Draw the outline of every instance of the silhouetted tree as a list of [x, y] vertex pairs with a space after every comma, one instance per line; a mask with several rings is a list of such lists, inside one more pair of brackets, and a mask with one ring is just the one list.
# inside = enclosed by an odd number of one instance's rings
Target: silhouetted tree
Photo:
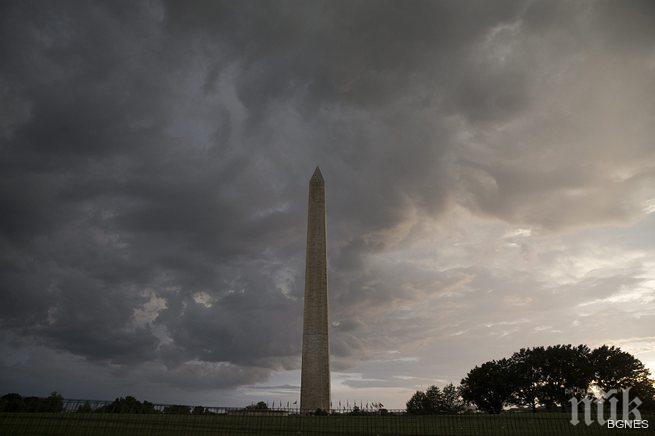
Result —
[[21, 395], [14, 393], [7, 394], [0, 398], [0, 412], [31, 412], [52, 413], [61, 412], [63, 409], [63, 397], [56, 392], [54, 392], [48, 397], [44, 398], [31, 396], [32, 397], [22, 397]]
[[587, 390], [593, 378], [594, 373], [589, 358], [590, 349], [584, 345], [575, 346], [569, 345], [548, 346], [539, 354], [540, 372], [540, 385], [537, 393], [540, 402], [546, 406], [547, 410], [553, 410], [568, 407], [570, 398], [575, 395], [580, 396], [576, 392]]
[[350, 415], [357, 416], [361, 415], [361, 411], [359, 407], [356, 404], [348, 414]]
[[528, 406], [534, 413], [539, 403], [541, 383], [544, 378], [542, 366], [545, 351], [544, 347], [536, 347], [532, 349], [522, 349], [511, 357], [511, 372], [514, 379], [514, 390], [512, 393], [512, 404], [519, 406]]
[[87, 401], [82, 405], [81, 405], [78, 407], [77, 412], [82, 413], [90, 413], [93, 411], [89, 402]]
[[23, 400], [22, 396], [16, 393], [9, 393], [0, 397], [0, 412], [21, 412], [25, 411], [25, 404]]
[[153, 404], [147, 401], [141, 402], [130, 396], [116, 398], [111, 404], [99, 407], [95, 412], [102, 413], [131, 413], [138, 414], [157, 413]]
[[459, 393], [459, 389], [451, 383], [444, 387], [442, 391], [443, 403], [442, 407], [440, 411], [445, 413], [452, 414], [460, 413], [464, 410], [464, 406]]
[[269, 408], [268, 407], [267, 403], [263, 401], [259, 401], [258, 403], [250, 405], [246, 407], [246, 410], [266, 410]]
[[51, 393], [50, 397], [45, 398], [44, 405], [46, 412], [61, 412], [63, 409], [63, 398], [60, 394], [55, 391]]
[[[630, 398], [638, 397], [643, 403], [641, 407], [645, 410], [655, 410], [655, 390], [654, 383], [650, 376], [650, 372], [640, 360], [614, 346], [610, 347], [604, 345], [590, 352], [590, 360], [594, 373], [594, 384], [605, 392], [615, 389], [631, 388], [630, 393]], [[622, 403], [622, 395], [616, 395], [620, 403]]]
[[529, 406], [534, 412], [539, 404], [543, 405], [549, 410], [553, 410], [559, 407], [567, 407], [569, 399], [573, 396], [579, 397], [584, 395], [593, 377], [593, 371], [589, 359], [590, 350], [587, 346], [557, 345], [553, 346], [522, 349], [511, 356], [508, 370], [511, 374], [514, 387], [512, 403], [518, 406]]
[[510, 371], [510, 361], [507, 359], [502, 359], [498, 361], [494, 360], [473, 368], [461, 382], [461, 394], [464, 400], [475, 405], [480, 409], [489, 413], [500, 413], [505, 405], [510, 403], [514, 390], [514, 386]]
[[406, 406], [407, 413], [417, 415], [426, 414], [426, 406], [429, 402], [428, 398], [425, 393], [421, 391], [418, 391], [407, 401]]
[[[647, 368], [635, 357], [615, 347], [602, 346], [592, 351], [586, 345], [556, 345], [554, 346], [522, 349], [512, 355], [509, 359], [487, 362], [472, 369], [462, 381], [460, 393], [466, 402], [476, 405], [479, 409], [492, 413], [499, 413], [503, 407], [511, 405], [530, 408], [534, 411], [542, 405], [549, 411], [568, 408], [570, 398], [586, 396], [590, 386], [596, 385], [603, 390], [631, 388], [631, 398], [639, 397], [642, 402], [641, 410], [655, 409], [655, 385]], [[622, 395], [618, 394], [617, 398], [622, 401]]]
[[191, 414], [194, 415], [202, 415], [209, 414], [209, 413], [204, 407], [200, 406], [195, 406], [192, 411]]
[[191, 409], [189, 406], [179, 405], [172, 405], [165, 407], [163, 411], [164, 414], [183, 415], [187, 415], [191, 413]]
[[444, 407], [444, 399], [441, 390], [435, 385], [428, 387], [425, 393], [427, 399], [427, 403], [425, 405], [425, 410], [426, 414], [433, 414], [438, 413], [443, 411]]
[[463, 403], [460, 398], [457, 388], [451, 383], [442, 390], [434, 385], [429, 387], [425, 392], [417, 391], [406, 404], [407, 413], [414, 414], [460, 413], [463, 409]]

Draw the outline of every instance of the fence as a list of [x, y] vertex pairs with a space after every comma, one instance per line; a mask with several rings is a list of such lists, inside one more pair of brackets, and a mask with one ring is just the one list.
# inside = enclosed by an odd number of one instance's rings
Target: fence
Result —
[[[215, 415], [236, 414], [243, 414], [251, 416], [266, 414], [277, 415], [314, 415], [317, 411], [309, 410], [300, 411], [301, 409], [292, 405], [288, 402], [284, 407], [281, 402], [262, 402], [243, 407], [208, 406], [195, 406], [168, 404], [158, 404], [133, 400], [132, 404], [128, 402], [122, 403], [128, 410], [122, 410], [117, 413], [133, 412], [141, 414], [154, 412], [168, 414], [192, 414], [196, 415], [207, 414]], [[347, 405], [339, 405], [331, 409], [328, 415], [359, 415], [406, 414], [405, 409], [389, 409], [370, 403], [354, 402]], [[69, 412], [116, 412], [110, 409], [117, 401], [73, 399], [62, 399], [62, 411]]]
[[570, 423], [571, 415], [564, 413], [539, 413], [511, 412], [494, 415], [475, 413], [452, 415], [409, 415], [401, 410], [334, 410], [325, 416], [302, 415], [297, 408], [265, 408], [197, 407], [141, 403], [140, 408], [131, 410], [127, 406], [121, 410], [110, 408], [116, 402], [77, 400], [64, 400], [62, 412], [0, 412], [0, 434], [5, 435], [259, 435], [476, 435], [559, 435], [632, 434], [654, 434], [655, 416], [642, 416], [651, 426], [647, 429], [609, 429], [596, 424], [587, 426], [582, 423], [574, 426]]

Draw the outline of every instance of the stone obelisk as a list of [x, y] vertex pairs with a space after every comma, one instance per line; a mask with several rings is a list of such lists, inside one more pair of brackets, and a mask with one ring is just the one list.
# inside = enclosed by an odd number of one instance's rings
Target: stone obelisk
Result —
[[328, 321], [327, 270], [326, 237], [325, 183], [320, 170], [317, 166], [309, 182], [309, 195], [304, 307], [300, 407], [303, 412], [313, 412], [317, 409], [328, 411], [330, 407], [330, 385]]

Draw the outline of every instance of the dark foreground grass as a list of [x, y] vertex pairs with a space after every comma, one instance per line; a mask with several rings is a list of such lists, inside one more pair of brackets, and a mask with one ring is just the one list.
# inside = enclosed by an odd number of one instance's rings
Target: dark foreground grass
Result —
[[521, 413], [510, 413], [498, 415], [475, 414], [471, 415], [401, 416], [298, 416], [180, 415], [150, 414], [54, 413], [0, 413], [0, 435], [254, 435], [343, 435], [352, 434], [375, 435], [541, 435], [654, 434], [655, 416], [642, 417], [649, 420], [650, 429], [609, 429], [598, 426], [570, 425], [568, 414], [546, 413], [537, 414]]

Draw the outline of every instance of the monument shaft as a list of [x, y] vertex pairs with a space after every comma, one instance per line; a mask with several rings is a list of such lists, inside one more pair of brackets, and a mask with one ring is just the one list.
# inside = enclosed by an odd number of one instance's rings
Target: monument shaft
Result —
[[300, 406], [303, 411], [312, 412], [317, 409], [330, 410], [330, 381], [329, 358], [328, 319], [327, 274], [325, 188], [323, 177], [318, 166], [309, 182], [309, 194], [306, 263], [304, 306]]

